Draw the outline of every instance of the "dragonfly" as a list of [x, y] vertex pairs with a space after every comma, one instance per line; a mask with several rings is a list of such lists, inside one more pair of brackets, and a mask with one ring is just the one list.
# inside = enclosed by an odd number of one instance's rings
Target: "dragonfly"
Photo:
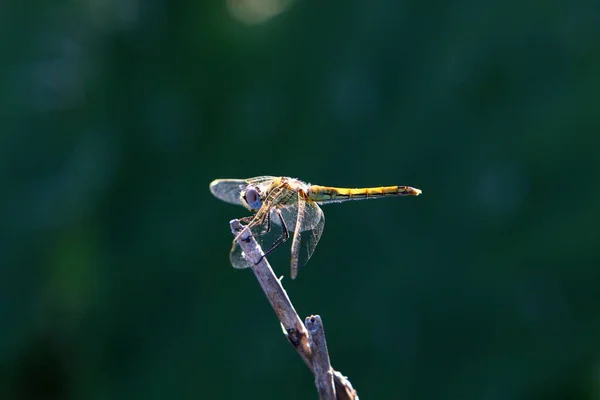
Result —
[[[419, 196], [423, 191], [409, 186], [385, 186], [353, 189], [314, 185], [289, 177], [262, 176], [246, 179], [216, 179], [210, 185], [210, 190], [215, 197], [228, 203], [242, 206], [254, 214], [240, 219], [243, 228], [233, 241], [230, 253], [230, 260], [233, 267], [239, 269], [253, 266], [245, 259], [238, 240], [244, 231], [248, 229], [264, 251], [264, 256], [268, 255], [280, 245], [292, 237], [291, 254], [291, 278], [296, 279], [299, 268], [306, 264], [313, 254], [324, 229], [324, 215], [319, 205], [356, 200], [401, 196]], [[272, 229], [275, 224], [279, 229]]]

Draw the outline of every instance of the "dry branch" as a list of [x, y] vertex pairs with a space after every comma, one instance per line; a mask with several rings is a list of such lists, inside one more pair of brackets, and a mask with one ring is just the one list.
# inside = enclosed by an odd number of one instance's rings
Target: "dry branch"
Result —
[[308, 330], [299, 317], [281, 283], [275, 275], [262, 250], [252, 235], [249, 229], [244, 229], [238, 219], [230, 221], [231, 231], [237, 239], [246, 258], [252, 266], [251, 268], [280, 321], [288, 340], [294, 347], [314, 375], [317, 388], [321, 400], [358, 400], [358, 395], [347, 378], [331, 368], [322, 322], [319, 316], [312, 316], [307, 318]]

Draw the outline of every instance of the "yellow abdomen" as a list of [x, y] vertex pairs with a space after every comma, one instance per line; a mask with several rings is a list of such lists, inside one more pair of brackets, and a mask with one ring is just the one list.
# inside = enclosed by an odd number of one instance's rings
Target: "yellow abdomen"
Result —
[[347, 188], [339, 188], [315, 185], [309, 186], [308, 197], [312, 200], [321, 203], [334, 202], [338, 202], [350, 200], [355, 200], [393, 196], [417, 196], [421, 194], [421, 190], [408, 186], [391, 186], [353, 189]]

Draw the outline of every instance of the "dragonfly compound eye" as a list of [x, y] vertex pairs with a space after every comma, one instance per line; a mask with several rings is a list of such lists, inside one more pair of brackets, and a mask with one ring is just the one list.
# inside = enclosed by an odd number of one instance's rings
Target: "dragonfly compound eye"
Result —
[[253, 187], [249, 187], [246, 191], [244, 197], [246, 201], [252, 210], [256, 210], [260, 209], [262, 204], [258, 191]]

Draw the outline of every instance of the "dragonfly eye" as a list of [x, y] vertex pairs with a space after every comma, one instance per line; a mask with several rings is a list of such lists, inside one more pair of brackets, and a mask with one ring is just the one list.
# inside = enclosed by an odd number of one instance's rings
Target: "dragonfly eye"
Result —
[[256, 188], [252, 187], [249, 187], [246, 191], [244, 195], [244, 198], [252, 210], [257, 210], [261, 208], [262, 202], [259, 193]]

